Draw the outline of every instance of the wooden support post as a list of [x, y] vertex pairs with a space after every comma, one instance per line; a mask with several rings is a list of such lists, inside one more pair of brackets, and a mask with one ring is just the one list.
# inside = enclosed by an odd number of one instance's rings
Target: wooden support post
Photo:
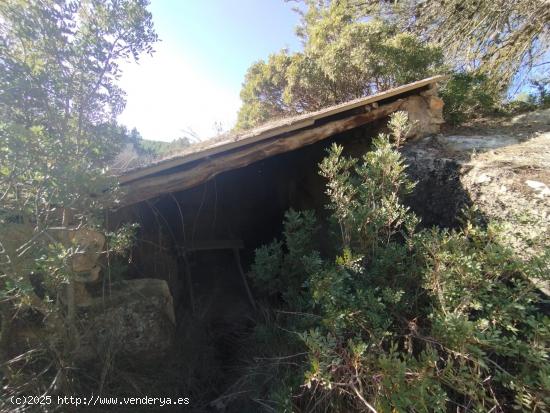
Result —
[[192, 278], [190, 267], [187, 255], [185, 251], [184, 250], [182, 254], [185, 266], [186, 280], [188, 291], [192, 314], [196, 313], [195, 312], [194, 294]]
[[238, 249], [234, 247], [233, 252], [237, 265], [238, 269], [242, 278], [244, 286], [248, 296], [248, 298], [254, 310], [258, 309], [257, 308], [253, 297], [248, 284], [246, 277], [246, 275], [243, 270], [240, 259], [240, 254]]

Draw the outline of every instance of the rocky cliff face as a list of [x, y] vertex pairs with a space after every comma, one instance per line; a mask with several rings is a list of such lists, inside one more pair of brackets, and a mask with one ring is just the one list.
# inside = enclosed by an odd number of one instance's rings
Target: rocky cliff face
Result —
[[408, 144], [402, 150], [409, 166], [408, 170], [411, 177], [418, 182], [417, 188], [408, 201], [411, 206], [423, 219], [425, 226], [438, 225], [451, 227], [456, 225], [461, 208], [468, 205], [475, 205], [486, 219], [501, 223], [508, 243], [520, 254], [527, 258], [540, 250], [541, 246], [550, 245], [550, 109], [520, 115], [512, 119], [501, 119], [479, 122], [442, 134], [430, 136]]

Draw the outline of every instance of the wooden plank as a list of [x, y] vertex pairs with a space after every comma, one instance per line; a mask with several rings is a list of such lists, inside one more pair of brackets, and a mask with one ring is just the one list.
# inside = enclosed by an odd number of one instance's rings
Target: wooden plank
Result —
[[178, 166], [243, 146], [252, 144], [282, 134], [298, 130], [312, 125], [316, 120], [376, 102], [408, 92], [437, 82], [447, 78], [441, 75], [432, 77], [398, 87], [363, 98], [356, 99], [339, 105], [335, 105], [309, 114], [288, 119], [288, 123], [276, 123], [274, 127], [269, 127], [269, 123], [265, 128], [260, 127], [242, 136], [230, 137], [229, 140], [220, 142], [197, 152], [166, 160], [150, 166], [123, 174], [119, 178], [119, 182], [123, 184]]
[[222, 250], [226, 249], [230, 250], [237, 249], [244, 249], [244, 244], [242, 240], [230, 240], [199, 240], [185, 243], [183, 246], [178, 246], [178, 249], [183, 251], [190, 252], [200, 251], [215, 250]]
[[398, 100], [365, 113], [327, 123], [321, 126], [297, 132], [288, 136], [275, 138], [244, 147], [229, 153], [222, 154], [205, 160], [192, 168], [179, 171], [169, 175], [153, 176], [133, 182], [125, 186], [126, 194], [122, 201], [122, 205], [128, 205], [143, 201], [164, 194], [189, 189], [206, 181], [223, 172], [247, 166], [254, 162], [279, 154], [297, 149], [304, 146], [309, 145], [339, 133], [346, 131], [387, 116], [401, 107], [403, 100]]
[[186, 254], [183, 254], [184, 265], [186, 282], [190, 304], [192, 314], [195, 314], [195, 307], [194, 290], [192, 276], [191, 269], [188, 258]]
[[119, 177], [119, 182], [123, 184], [140, 178], [194, 161], [249, 144], [291, 131], [313, 125], [315, 119], [307, 119], [300, 122], [282, 126], [272, 129], [262, 130], [262, 133], [255, 133], [247, 134], [243, 137], [237, 140], [225, 141], [220, 142], [201, 151], [199, 151], [164, 161], [141, 169], [124, 174]]
[[240, 254], [238, 249], [233, 249], [233, 252], [236, 263], [240, 274], [250, 303], [253, 309], [255, 310], [257, 309], [256, 304], [251, 291], [249, 287], [246, 275], [243, 269], [242, 264], [240, 258]]

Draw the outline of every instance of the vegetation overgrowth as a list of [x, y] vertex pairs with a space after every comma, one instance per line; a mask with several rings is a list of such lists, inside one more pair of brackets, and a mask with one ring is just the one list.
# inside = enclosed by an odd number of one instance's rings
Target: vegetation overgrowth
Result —
[[[336, 0], [332, 1], [301, 0], [296, 9], [302, 17], [297, 33], [303, 45], [303, 50], [293, 53], [283, 50], [253, 64], [248, 70], [241, 91], [242, 106], [239, 111], [236, 129], [246, 129], [272, 119], [311, 111], [397, 86], [435, 74], [449, 74], [451, 80], [443, 87], [446, 106], [445, 116], [449, 122], [455, 124], [478, 115], [508, 114], [549, 104], [550, 87], [548, 49], [550, 42], [548, 7], [544, 0], [495, 1], [491, 0], [409, 1]], [[521, 90], [520, 103], [509, 103], [516, 100]]]
[[[118, 254], [125, 254], [133, 239], [134, 227], [130, 225], [113, 234], [106, 231], [103, 210], [117, 204], [119, 196], [116, 180], [110, 177], [108, 165], [127, 141], [128, 132], [115, 121], [125, 105], [124, 93], [117, 85], [122, 61], [139, 58], [141, 53], [153, 53], [152, 45], [157, 40], [146, 0], [98, 1], [31, 1], [5, 0], [0, 3], [0, 345], [1, 392], [0, 410], [7, 411], [15, 407], [8, 402], [12, 395], [73, 394], [82, 375], [75, 367], [81, 336], [75, 304], [75, 281], [79, 276], [74, 265], [86, 253], [84, 245], [71, 234], [90, 230], [104, 233], [106, 244], [100, 258], [106, 262]], [[28, 325], [35, 344], [28, 349], [17, 340], [17, 330], [22, 326]]]
[[[266, 306], [251, 335], [244, 338], [248, 364], [238, 384], [254, 402], [250, 410], [301, 411], [548, 411], [550, 388], [548, 355], [549, 319], [542, 309], [547, 302], [531, 281], [549, 279], [549, 249], [526, 262], [505, 246], [497, 224], [482, 225], [468, 212], [461, 229], [419, 229], [418, 218], [403, 205], [402, 196], [413, 189], [398, 151], [407, 130], [406, 117], [398, 113], [390, 123], [391, 135], [379, 136], [363, 159], [347, 159], [341, 147], [335, 146], [319, 167], [326, 180], [333, 232], [323, 235], [314, 212], [287, 212], [283, 238], [257, 250], [252, 279]], [[95, 231], [107, 237], [101, 256], [106, 274], [104, 284], [125, 271], [112, 262], [114, 256], [126, 254], [136, 235], [133, 224], [109, 234], [103, 212], [117, 203], [121, 191], [109, 173], [109, 164], [128, 142], [137, 143], [142, 152], [158, 154], [188, 145], [186, 137], [168, 146], [143, 143], [136, 131], [129, 132], [116, 121], [125, 104], [124, 92], [117, 86], [121, 62], [151, 52], [157, 39], [147, 0], [4, 0], [0, 2], [0, 372], [0, 410], [9, 410], [8, 397], [20, 394], [69, 394], [90, 388], [121, 393], [162, 387], [167, 377], [151, 367], [146, 375], [132, 376], [131, 366], [114, 365], [112, 353], [95, 365], [82, 365], [77, 362], [81, 332], [75, 307], [76, 272], [72, 263], [86, 251], [70, 234], [74, 229]], [[549, 105], [548, 51], [548, 12], [545, 0], [491, 1], [305, 1], [298, 33], [304, 44], [302, 52], [282, 51], [252, 65], [244, 80], [237, 129], [248, 128], [270, 119], [309, 111], [439, 73], [451, 74], [442, 90], [447, 121], [457, 124], [475, 115], [509, 113]], [[15, 331], [26, 323], [36, 329], [34, 348], [18, 348]], [[201, 391], [192, 374], [220, 375], [189, 365], [178, 365], [189, 377], [175, 387]], [[533, 87], [520, 99], [507, 103], [506, 96], [526, 83]], [[333, 237], [332, 250], [322, 252], [316, 242], [319, 236]], [[181, 355], [198, 350], [196, 342], [182, 344]]]
[[[550, 364], [548, 358], [550, 319], [542, 309], [547, 301], [532, 281], [550, 279], [550, 249], [544, 245], [540, 255], [525, 262], [506, 246], [496, 223], [481, 225], [474, 210], [466, 210], [461, 229], [419, 229], [419, 218], [402, 204], [402, 197], [415, 186], [407, 177], [396, 139], [406, 128], [404, 113], [397, 113], [390, 123], [391, 135], [380, 135], [374, 140], [372, 149], [360, 159], [344, 157], [342, 147], [334, 144], [320, 166], [320, 172], [327, 180], [328, 206], [334, 226], [334, 251], [322, 253], [316, 248], [316, 240], [327, 235], [318, 233], [318, 223], [312, 211], [289, 211], [285, 217], [283, 238], [257, 250], [252, 279], [276, 313], [288, 315], [256, 327], [257, 333], [290, 336], [289, 342], [301, 341], [301, 347], [291, 343], [286, 354], [295, 363], [264, 395], [275, 411], [387, 412], [394, 411], [470, 411], [474, 412], [547, 411], [550, 403]], [[275, 347], [275, 354], [264, 359], [285, 361], [281, 347]], [[261, 369], [261, 361], [249, 367], [253, 371]]]

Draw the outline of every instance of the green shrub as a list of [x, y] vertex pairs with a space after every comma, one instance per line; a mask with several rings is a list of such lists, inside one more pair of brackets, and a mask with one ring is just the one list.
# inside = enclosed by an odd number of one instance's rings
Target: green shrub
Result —
[[270, 296], [277, 295], [283, 296], [285, 302], [290, 303], [294, 307], [301, 307], [307, 304], [302, 301], [302, 295], [306, 273], [305, 268], [306, 258], [312, 256], [314, 249], [314, 235], [316, 231], [316, 221], [313, 211], [298, 212], [290, 210], [285, 213], [284, 224], [284, 242], [276, 241], [261, 247], [256, 252], [255, 261], [252, 267], [252, 280], [257, 290]]
[[472, 117], [493, 113], [499, 100], [499, 94], [485, 76], [479, 74], [465, 73], [454, 73], [441, 90], [441, 96], [445, 103], [444, 110], [444, 116], [447, 122], [454, 125], [459, 124]]
[[[96, 376], [104, 384], [109, 365], [98, 357], [95, 371], [85, 368], [78, 360], [83, 334], [81, 323], [83, 316], [77, 305], [79, 288], [83, 291], [75, 260], [85, 252], [87, 242], [80, 242], [73, 230], [106, 232], [105, 210], [118, 204], [121, 193], [109, 167], [126, 142], [126, 129], [115, 121], [125, 105], [124, 92], [116, 85], [120, 74], [120, 63], [152, 51], [152, 46], [157, 40], [146, 1], [117, 1], [101, 0], [89, 2], [1, 0], [0, 5], [0, 133], [0, 323], [0, 411], [33, 410], [29, 405], [17, 407], [9, 403], [10, 397], [20, 395], [77, 394], [77, 382]], [[107, 263], [110, 282], [116, 268], [110, 266], [112, 256], [127, 249], [134, 237], [132, 228], [126, 228], [109, 235], [98, 259], [100, 264]]]
[[540, 79], [530, 81], [531, 89], [531, 93], [523, 92], [519, 94], [512, 100], [504, 103], [498, 108], [498, 112], [507, 116], [511, 116], [539, 109], [550, 107], [550, 79]]
[[[548, 359], [548, 343], [550, 339], [550, 318], [540, 311], [543, 300], [532, 279], [548, 280], [550, 272], [550, 251], [524, 262], [504, 244], [499, 226], [491, 224], [484, 228], [476, 224], [472, 211], [466, 211], [463, 228], [451, 231], [439, 229], [417, 230], [418, 218], [401, 203], [401, 196], [410, 191], [413, 185], [406, 177], [402, 159], [390, 137], [382, 135], [374, 140], [373, 149], [360, 160], [343, 157], [341, 147], [334, 145], [320, 167], [327, 180], [328, 205], [341, 229], [337, 257], [321, 257], [306, 240], [307, 231], [299, 231], [299, 242], [294, 244], [288, 237], [274, 249], [276, 268], [265, 272], [273, 284], [278, 277], [288, 277], [277, 285], [287, 312], [308, 308], [308, 325], [292, 319], [280, 320], [282, 330], [298, 332], [307, 350], [307, 366], [302, 388], [294, 393], [294, 411], [374, 412], [407, 411], [424, 412], [441, 411], [547, 411], [550, 406], [550, 365]], [[269, 267], [265, 249], [259, 249], [255, 271]], [[301, 228], [308, 227], [300, 213], [291, 212]], [[285, 261], [292, 262], [291, 271], [282, 271]], [[301, 297], [299, 309], [294, 299], [298, 291]], [[290, 229], [288, 214], [285, 232]], [[300, 372], [304, 367], [300, 365], [293, 371]], [[256, 272], [255, 279], [261, 280], [262, 275]]]
[[532, 98], [532, 96], [528, 96], [527, 99], [523, 99], [519, 98], [502, 104], [499, 108], [499, 113], [502, 113], [504, 115], [511, 116], [531, 111], [537, 109], [537, 105]]
[[534, 88], [535, 92], [530, 95], [531, 99], [539, 106], [545, 108], [550, 107], [550, 75], [545, 78], [537, 79], [531, 81], [531, 86]]

